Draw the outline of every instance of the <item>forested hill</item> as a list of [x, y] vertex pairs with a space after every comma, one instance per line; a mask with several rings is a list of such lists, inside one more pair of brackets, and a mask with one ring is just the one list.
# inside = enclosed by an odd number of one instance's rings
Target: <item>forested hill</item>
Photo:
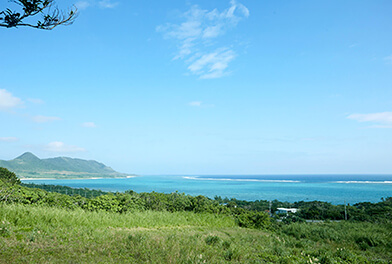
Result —
[[3, 160], [0, 160], [0, 167], [4, 167], [16, 173], [19, 177], [32, 178], [76, 178], [99, 177], [117, 177], [126, 176], [125, 174], [119, 173], [102, 163], [92, 160], [87, 160], [65, 157], [60, 157], [44, 159], [40, 159], [32, 153], [27, 152], [12, 160], [7, 161]]

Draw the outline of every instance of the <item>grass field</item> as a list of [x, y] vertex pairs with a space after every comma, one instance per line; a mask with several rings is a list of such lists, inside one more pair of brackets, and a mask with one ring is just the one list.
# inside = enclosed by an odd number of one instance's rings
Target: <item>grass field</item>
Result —
[[391, 263], [392, 253], [391, 226], [386, 224], [353, 223], [289, 224], [291, 225], [275, 224], [270, 230], [261, 230], [241, 228], [236, 225], [234, 218], [229, 216], [210, 214], [198, 214], [191, 212], [157, 212], [149, 211], [120, 214], [101, 211], [97, 212], [90, 212], [80, 209], [70, 210], [53, 207], [13, 204], [0, 204], [0, 263], [225, 263], [229, 262], [236, 263]]

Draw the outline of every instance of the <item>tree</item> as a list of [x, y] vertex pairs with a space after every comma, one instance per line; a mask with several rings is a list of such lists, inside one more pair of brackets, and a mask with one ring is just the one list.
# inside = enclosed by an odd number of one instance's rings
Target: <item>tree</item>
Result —
[[[77, 8], [75, 7], [71, 8], [68, 12], [64, 12], [60, 10], [56, 7], [54, 7], [54, 0], [9, 0], [12, 2], [20, 6], [21, 11], [15, 11], [8, 8], [5, 10], [0, 12], [0, 27], [12, 28], [13, 27], [25, 26], [34, 28], [47, 30], [51, 30], [57, 26], [62, 25], [68, 25], [72, 24], [77, 16]], [[43, 17], [41, 19], [37, 19], [37, 15], [41, 15]], [[33, 22], [26, 22], [31, 20]]]
[[14, 193], [15, 187], [19, 186], [15, 184], [20, 184], [21, 182], [14, 172], [12, 172], [5, 168], [1, 167], [0, 168], [0, 201], [5, 201], [6, 203], [10, 196]]
[[0, 180], [4, 182], [12, 185], [15, 184], [20, 184], [21, 182], [19, 178], [18, 178], [14, 172], [12, 172], [5, 168], [1, 167], [0, 168]]

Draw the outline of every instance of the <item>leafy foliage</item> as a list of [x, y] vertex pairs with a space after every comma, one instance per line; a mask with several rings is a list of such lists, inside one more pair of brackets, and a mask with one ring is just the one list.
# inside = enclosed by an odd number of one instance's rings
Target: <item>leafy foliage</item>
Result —
[[392, 197], [382, 198], [382, 201], [377, 203], [364, 202], [351, 205], [334, 205], [328, 202], [316, 201], [308, 201], [310, 202], [301, 201], [292, 203], [286, 202], [282, 202], [275, 200], [271, 201], [264, 200], [248, 201], [238, 200], [234, 198], [228, 199], [217, 196], [213, 199], [221, 204], [226, 204], [229, 208], [239, 207], [249, 211], [264, 212], [269, 211], [270, 204], [272, 216], [276, 213], [278, 207], [295, 208], [299, 209], [294, 215], [290, 215], [285, 221], [286, 223], [301, 222], [304, 220], [333, 221], [338, 221], [345, 220], [347, 215], [347, 220], [356, 221], [379, 222], [390, 222], [392, 218]]
[[253, 228], [260, 229], [269, 227], [271, 223], [270, 218], [267, 213], [261, 212], [254, 212], [242, 210], [236, 213], [236, 220], [238, 224], [240, 227]]
[[301, 209], [296, 215], [303, 218], [307, 219], [318, 220], [344, 220], [345, 218], [344, 209], [344, 205], [332, 205], [331, 203], [325, 202], [316, 201], [306, 202], [300, 201], [302, 202], [296, 202], [293, 206]]
[[109, 193], [104, 191], [99, 190], [84, 188], [72, 188], [67, 186], [57, 185], [44, 184], [24, 183], [19, 184], [24, 187], [40, 189], [44, 190], [48, 192], [54, 192], [62, 194], [64, 194], [72, 196], [76, 196], [78, 195], [87, 198], [92, 198], [107, 194]]
[[354, 204], [353, 206], [348, 207], [348, 213], [350, 218], [357, 221], [368, 221], [380, 223], [381, 222], [389, 222], [392, 218], [392, 197], [388, 197], [386, 198], [382, 198], [381, 202], [373, 204], [373, 203], [366, 202]]
[[1, 201], [5, 201], [7, 202], [10, 198], [11, 200], [14, 193], [15, 185], [20, 184], [20, 180], [16, 175], [15, 173], [10, 171], [6, 168], [0, 167], [0, 203]]
[[5, 168], [1, 167], [0, 168], [0, 180], [2, 181], [13, 185], [14, 184], [19, 184], [21, 183], [19, 178], [18, 178], [14, 172], [12, 172]]
[[[21, 11], [15, 11], [8, 8], [5, 10], [0, 12], [0, 26], [3, 27], [9, 28], [21, 26], [25, 26], [39, 29], [50, 30], [54, 28], [59, 25], [69, 25], [73, 23], [77, 15], [77, 10], [78, 9], [74, 8], [67, 12], [63, 12], [58, 9], [53, 7], [54, 0], [13, 0], [9, 1], [21, 6]], [[38, 19], [33, 23], [26, 22], [27, 19], [36, 17], [37, 15], [41, 15], [41, 19]]]

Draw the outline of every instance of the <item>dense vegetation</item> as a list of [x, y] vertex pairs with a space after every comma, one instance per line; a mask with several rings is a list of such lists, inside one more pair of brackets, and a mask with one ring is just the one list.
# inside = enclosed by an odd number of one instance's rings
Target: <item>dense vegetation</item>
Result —
[[[142, 208], [146, 210], [187, 211], [192, 211], [199, 212], [204, 210], [211, 212], [228, 212], [238, 212], [241, 207], [245, 211], [266, 212], [270, 212], [276, 217], [275, 213], [278, 207], [295, 208], [301, 209], [294, 216], [290, 215], [287, 220], [299, 221], [310, 220], [325, 220], [338, 221], [343, 220], [375, 222], [384, 222], [389, 221], [392, 217], [392, 197], [384, 198], [378, 203], [373, 203], [365, 202], [352, 205], [334, 205], [328, 202], [314, 201], [306, 202], [302, 201], [293, 203], [283, 202], [276, 200], [271, 201], [263, 200], [250, 201], [238, 200], [234, 198], [223, 198], [216, 196], [213, 200], [203, 196], [194, 197], [187, 195], [178, 193], [166, 194], [153, 192], [151, 193], [137, 193], [130, 191], [123, 193], [112, 193], [99, 190], [92, 190], [85, 188], [73, 188], [65, 186], [43, 184], [21, 183], [20, 185], [25, 187], [41, 189], [50, 192], [54, 192], [62, 194], [66, 194], [75, 198], [79, 196], [86, 198], [95, 198], [102, 195], [114, 195], [115, 199], [122, 199], [119, 197], [135, 197], [140, 206], [136, 209]], [[132, 205], [126, 204], [131, 208], [121, 209], [119, 211], [133, 210]], [[196, 205], [201, 202], [204, 205]]]
[[[212, 199], [202, 196], [192, 196], [177, 192], [169, 194], [157, 193], [137, 193], [130, 191], [123, 193], [109, 193], [93, 190], [45, 185], [23, 186], [17, 183], [10, 184], [0, 179], [0, 263], [93, 263], [222, 263], [226, 262], [243, 263], [389, 263], [392, 258], [392, 223], [391, 219], [392, 199], [387, 198], [376, 204], [362, 203], [346, 207], [348, 220], [334, 222], [328, 221], [344, 217], [344, 205], [333, 205], [322, 202], [300, 202], [291, 204], [275, 201], [271, 202], [272, 211], [281, 206], [294, 206], [302, 208], [295, 216], [284, 216], [281, 222], [269, 217], [265, 211], [269, 209], [270, 203], [266, 201], [245, 201], [216, 197]], [[322, 219], [327, 221], [315, 223], [303, 223], [303, 219]]]
[[92, 198], [107, 194], [109, 194], [109, 192], [107, 192], [99, 190], [84, 188], [72, 188], [67, 186], [57, 185], [44, 184], [24, 183], [19, 184], [24, 187], [34, 188], [44, 190], [48, 192], [52, 192], [74, 196], [79, 195], [86, 198]]
[[3, 183], [4, 184], [11, 184], [9, 185], [20, 184], [21, 182], [19, 178], [18, 178], [14, 172], [8, 170], [8, 169], [0, 167], [0, 179]]
[[295, 218], [297, 221], [306, 220], [346, 220], [357, 221], [380, 222], [389, 222], [392, 218], [392, 197], [385, 198], [381, 198], [381, 202], [376, 203], [364, 202], [351, 205], [334, 205], [328, 202], [316, 201], [305, 202], [301, 201], [292, 203], [286, 202], [282, 202], [275, 200], [271, 201], [263, 200], [250, 201], [238, 200], [234, 198], [230, 199], [217, 196], [216, 195], [215, 200], [222, 204], [225, 204], [230, 207], [240, 207], [252, 211], [269, 211], [270, 208], [272, 213], [276, 212], [278, 207], [293, 208], [297, 208], [300, 210], [295, 214]]

